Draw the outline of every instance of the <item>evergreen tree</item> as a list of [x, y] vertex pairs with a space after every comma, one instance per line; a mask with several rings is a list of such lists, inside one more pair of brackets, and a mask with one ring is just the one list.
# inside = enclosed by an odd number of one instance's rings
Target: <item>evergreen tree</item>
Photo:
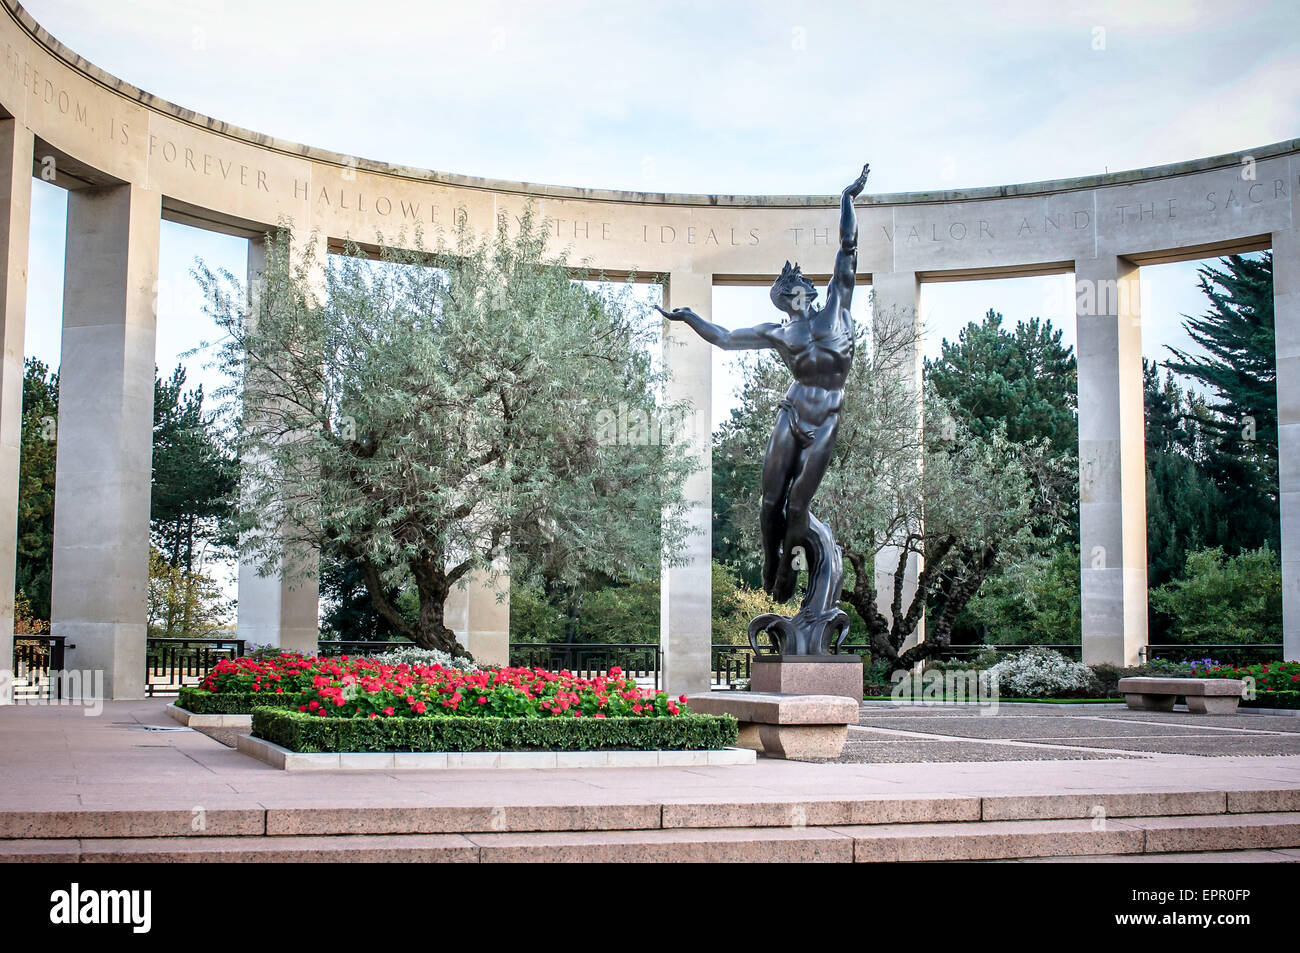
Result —
[[1200, 290], [1210, 299], [1209, 312], [1198, 318], [1184, 315], [1187, 332], [1206, 353], [1203, 357], [1170, 347], [1175, 359], [1165, 364], [1170, 370], [1200, 383], [1210, 392], [1209, 413], [1196, 422], [1205, 429], [1209, 455], [1207, 469], [1223, 492], [1233, 525], [1233, 541], [1238, 550], [1268, 545], [1276, 550], [1279, 543], [1276, 371], [1271, 251], [1255, 259], [1233, 255], [1220, 261], [1221, 267], [1204, 266], [1198, 269]]
[[154, 544], [169, 565], [186, 573], [197, 571], [196, 553], [233, 544], [229, 528], [233, 496], [238, 485], [238, 465], [221, 436], [213, 414], [204, 414], [202, 386], [185, 391], [186, 373], [179, 365], [168, 379], [156, 379], [155, 386], [151, 505], [150, 516]]
[[[377, 612], [369, 595], [363, 567], [356, 561], [342, 556], [327, 546], [321, 553], [319, 581], [320, 600], [324, 608], [322, 615], [322, 630], [326, 637], [347, 641], [380, 641], [401, 640], [401, 635], [395, 627]], [[395, 588], [390, 586], [385, 596], [395, 605], [400, 605], [400, 592]]]
[[[1204, 399], [1180, 386], [1170, 371], [1161, 380], [1157, 363], [1143, 361], [1146, 432], [1148, 582], [1152, 588], [1164, 585], [1182, 570], [1190, 552], [1208, 547], [1230, 545], [1232, 526], [1226, 496], [1212, 477], [1212, 463], [1206, 421], [1214, 417]], [[1153, 637], [1161, 633], [1164, 622], [1152, 615]]]
[[[1049, 453], [1057, 459], [1074, 461], [1078, 443], [1077, 412], [1077, 361], [1071, 347], [1062, 345], [1063, 331], [1053, 328], [1051, 321], [1034, 317], [1019, 321], [1011, 332], [1003, 328], [1003, 315], [991, 308], [980, 323], [970, 322], [953, 342], [943, 340], [940, 359], [924, 363], [926, 392], [942, 398], [974, 436], [985, 441], [998, 432], [1017, 445], [1044, 440]], [[1066, 519], [1055, 526], [1056, 544], [1063, 553], [1077, 551], [1078, 528], [1077, 485], [1073, 480], [1064, 488]], [[972, 611], [963, 611], [953, 623], [954, 642], [980, 642], [991, 629], [987, 619]], [[1021, 566], [1011, 564], [994, 568], [990, 579], [995, 589], [1020, 592]], [[926, 609], [931, 617], [942, 619], [946, 606], [941, 591]], [[1022, 612], [1031, 614], [1030, 593], [1023, 593]]]
[[981, 324], [971, 322], [960, 332], [957, 342], [943, 341], [940, 359], [925, 362], [926, 390], [944, 399], [954, 411], [963, 415], [973, 436], [983, 439], [1002, 427], [1008, 440], [1018, 444], [1045, 438], [1056, 455], [1074, 455], [1077, 451], [1077, 364], [1072, 348], [1061, 345], [1063, 331], [1053, 329], [1051, 322], [1034, 317], [1018, 322], [1011, 333], [1002, 328], [1003, 315], [990, 308]]
[[33, 617], [47, 621], [50, 617], [50, 591], [53, 549], [56, 457], [56, 430], [58, 411], [58, 376], [36, 358], [27, 358], [24, 368], [16, 558], [16, 590], [26, 596]]

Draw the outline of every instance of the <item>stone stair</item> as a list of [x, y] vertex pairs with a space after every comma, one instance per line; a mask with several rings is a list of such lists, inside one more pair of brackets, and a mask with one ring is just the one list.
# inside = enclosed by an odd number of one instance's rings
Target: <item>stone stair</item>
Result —
[[1300, 860], [1300, 789], [1030, 795], [987, 797], [849, 798], [817, 801], [711, 802], [436, 807], [371, 805], [275, 807], [205, 811], [200, 826], [186, 810], [0, 811], [0, 861], [134, 862], [255, 861], [551, 862], [776, 862], [1041, 861], [1234, 860], [1292, 862]]

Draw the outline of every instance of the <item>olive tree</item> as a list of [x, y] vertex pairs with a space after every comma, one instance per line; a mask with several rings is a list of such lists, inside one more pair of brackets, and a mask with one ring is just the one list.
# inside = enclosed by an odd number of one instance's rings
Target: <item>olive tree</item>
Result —
[[[501, 217], [493, 234], [478, 236], [463, 225], [449, 242], [427, 251], [417, 233], [412, 250], [383, 246], [369, 260], [355, 244], [324, 262], [314, 243], [292, 254], [284, 232], [268, 236], [266, 266], [251, 296], [230, 275], [197, 268], [212, 314], [226, 335], [220, 359], [234, 382], [224, 396], [244, 403], [236, 426], [244, 476], [238, 517], [244, 555], [271, 573], [304, 548], [331, 549], [359, 565], [374, 609], [396, 632], [423, 647], [463, 653], [442, 614], [450, 590], [476, 570], [494, 572], [505, 556], [517, 574], [539, 571], [573, 577], [592, 568], [633, 578], [658, 573], [662, 555], [674, 560], [686, 533], [682, 487], [692, 464], [669, 426], [657, 428], [655, 443], [610, 439], [605, 423], [613, 411], [658, 420], [686, 412], [657, 404], [663, 376], [650, 347], [656, 325], [630, 294], [578, 284], [564, 256], [547, 252], [545, 225], [530, 211], [512, 223]], [[392, 593], [415, 590], [419, 612], [402, 611]], [[323, 289], [312, 294], [312, 275], [324, 272]]]

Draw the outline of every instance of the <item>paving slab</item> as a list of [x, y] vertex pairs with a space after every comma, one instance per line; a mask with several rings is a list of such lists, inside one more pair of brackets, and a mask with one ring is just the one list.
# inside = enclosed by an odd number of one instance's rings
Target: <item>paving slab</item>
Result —
[[895, 738], [865, 738], [851, 733], [839, 760], [844, 763], [906, 763], [929, 762], [938, 763], [1008, 761], [1110, 760], [1117, 758], [1135, 758], [1141, 755], [1067, 750], [1059, 748], [1001, 745], [991, 742], [947, 741], [935, 739], [899, 740]]

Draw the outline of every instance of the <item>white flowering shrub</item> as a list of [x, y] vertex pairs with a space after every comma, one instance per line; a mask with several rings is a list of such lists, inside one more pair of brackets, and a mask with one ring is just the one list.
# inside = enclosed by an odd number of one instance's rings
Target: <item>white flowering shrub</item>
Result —
[[1091, 669], [1052, 650], [1042, 647], [1035, 647], [1009, 656], [986, 670], [982, 677], [995, 684], [998, 696], [1015, 698], [1086, 697], [1095, 695], [1101, 686]]
[[387, 651], [370, 657], [383, 664], [392, 665], [430, 666], [435, 665], [445, 668], [466, 671], [477, 671], [478, 667], [471, 658], [465, 657], [454, 658], [448, 653], [437, 649], [427, 650], [411, 645]]

